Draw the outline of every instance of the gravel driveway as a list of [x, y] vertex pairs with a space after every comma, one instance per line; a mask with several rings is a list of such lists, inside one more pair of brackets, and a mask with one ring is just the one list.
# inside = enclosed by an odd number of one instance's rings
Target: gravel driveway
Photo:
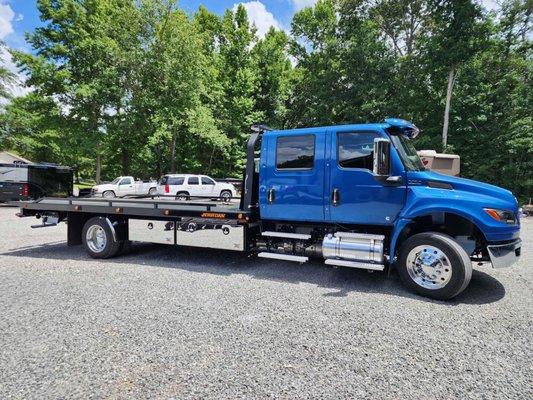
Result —
[[432, 301], [404, 291], [396, 275], [327, 267], [319, 261], [302, 265], [251, 258], [235, 253], [137, 244], [130, 255], [104, 261], [90, 260], [80, 247], [66, 247], [66, 226], [31, 230], [35, 220], [14, 218], [17, 209], [0, 206], [0, 399], [91, 398], [203, 398], [281, 398], [472, 399], [532, 398], [533, 386], [532, 344], [533, 336], [533, 219], [523, 221], [522, 236], [524, 243], [522, 262], [509, 269], [476, 268], [470, 287], [453, 302]]

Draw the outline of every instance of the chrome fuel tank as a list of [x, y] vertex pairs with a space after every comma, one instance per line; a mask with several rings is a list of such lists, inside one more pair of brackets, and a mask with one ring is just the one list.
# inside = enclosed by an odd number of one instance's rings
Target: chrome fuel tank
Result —
[[380, 235], [344, 232], [337, 232], [334, 234], [329, 234], [324, 237], [322, 245], [322, 254], [325, 259], [339, 259], [372, 263], [383, 264], [384, 260], [383, 254], [384, 252], [384, 247], [383, 245], [385, 237]]

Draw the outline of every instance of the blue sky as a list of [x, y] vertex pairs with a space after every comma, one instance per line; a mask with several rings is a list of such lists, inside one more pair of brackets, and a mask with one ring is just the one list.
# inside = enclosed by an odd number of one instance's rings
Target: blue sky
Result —
[[[314, 4], [317, 0], [192, 0], [180, 0], [179, 5], [192, 14], [202, 4], [214, 13], [222, 14], [227, 8], [232, 8], [241, 2], [245, 5], [250, 19], [256, 24], [260, 37], [266, 32], [270, 26], [286, 30], [290, 30], [290, 22], [295, 11]], [[41, 24], [36, 6], [36, 0], [0, 0], [0, 40], [5, 41], [8, 46], [17, 50], [30, 51], [29, 47], [25, 41], [24, 36], [25, 32], [31, 31]], [[10, 70], [17, 72], [6, 50], [0, 50], [0, 62], [7, 66]], [[490, 10], [496, 6], [496, 0], [479, 0]], [[21, 95], [27, 90], [19, 85], [13, 88], [14, 95]]]

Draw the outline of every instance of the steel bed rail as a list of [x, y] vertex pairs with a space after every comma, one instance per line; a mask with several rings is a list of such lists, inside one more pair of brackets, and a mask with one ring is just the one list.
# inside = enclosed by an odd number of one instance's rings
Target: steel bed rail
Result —
[[9, 203], [20, 207], [23, 216], [49, 212], [57, 212], [62, 213], [73, 212], [130, 216], [155, 217], [167, 218], [174, 217], [228, 218], [248, 221], [253, 213], [249, 211], [243, 211], [234, 203], [199, 202], [171, 201], [147, 199], [125, 199], [115, 198], [111, 199], [89, 198], [53, 198], [49, 197], [33, 201], [13, 202]]

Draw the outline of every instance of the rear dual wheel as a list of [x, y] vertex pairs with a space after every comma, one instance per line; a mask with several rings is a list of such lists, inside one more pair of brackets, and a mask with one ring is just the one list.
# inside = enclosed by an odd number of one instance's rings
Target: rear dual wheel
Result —
[[100, 259], [110, 258], [115, 256], [122, 252], [125, 252], [129, 247], [129, 241], [117, 241], [110, 226], [107, 219], [103, 217], [93, 217], [85, 223], [82, 233], [82, 241], [85, 248], [90, 257]]
[[401, 279], [408, 288], [424, 296], [440, 300], [448, 300], [458, 295], [468, 286], [472, 275], [472, 263], [466, 251], [450, 236], [435, 232], [425, 232], [413, 236], [406, 240], [401, 247], [397, 267]]

